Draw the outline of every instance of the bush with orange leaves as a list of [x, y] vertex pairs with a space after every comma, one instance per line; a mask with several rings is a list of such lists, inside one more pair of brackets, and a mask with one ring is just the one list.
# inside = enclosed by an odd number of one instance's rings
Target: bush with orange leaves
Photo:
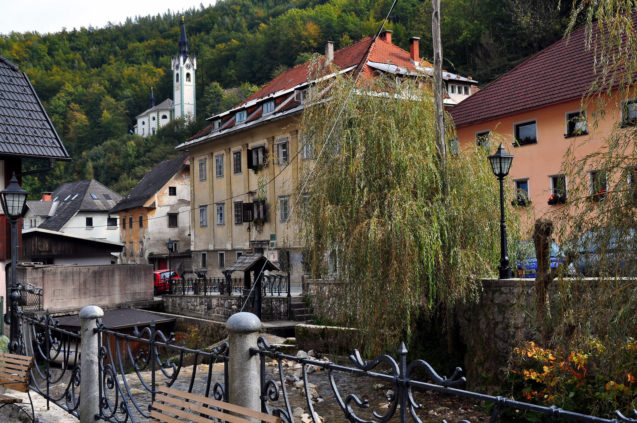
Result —
[[[544, 405], [555, 405], [567, 410], [607, 417], [617, 409], [627, 414], [637, 407], [637, 341], [629, 337], [620, 350], [612, 353], [614, 363], [609, 363], [610, 355], [598, 338], [589, 338], [587, 342], [569, 351], [560, 348], [552, 349], [544, 348], [533, 342], [527, 342], [520, 347], [514, 349], [509, 368], [509, 378], [512, 388], [512, 395], [517, 398]], [[623, 359], [617, 361], [617, 352]]]

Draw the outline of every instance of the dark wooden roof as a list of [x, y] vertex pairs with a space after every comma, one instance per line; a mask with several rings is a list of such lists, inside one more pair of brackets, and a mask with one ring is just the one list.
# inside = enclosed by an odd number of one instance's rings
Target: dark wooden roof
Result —
[[276, 271], [281, 270], [261, 254], [245, 254], [240, 257], [233, 263], [222, 272], [225, 273], [231, 273], [235, 271], [242, 271], [261, 270]]
[[52, 194], [52, 204], [58, 204], [52, 216], [42, 223], [39, 228], [58, 231], [78, 212], [84, 211], [107, 212], [121, 200], [121, 196], [95, 180], [83, 180], [85, 181], [73, 182], [64, 184], [55, 190]]
[[50, 158], [61, 160], [70, 160], [69, 156], [46, 112], [25, 73], [19, 71], [18, 67], [0, 55], [0, 155], [7, 156]]
[[[134, 309], [117, 309], [113, 310], [106, 310], [102, 319], [104, 326], [108, 329], [121, 329], [134, 327], [136, 326], [140, 328], [148, 326], [154, 321], [157, 324], [170, 323], [175, 321], [175, 318], [161, 315], [142, 310]], [[60, 317], [56, 319], [62, 327], [79, 329], [80, 325], [80, 320], [78, 315]]]
[[150, 198], [166, 184], [181, 168], [187, 160], [188, 154], [186, 153], [172, 159], [161, 162], [148, 172], [136, 186], [131, 190], [129, 194], [118, 203], [111, 211], [112, 213], [142, 207], [146, 202]]

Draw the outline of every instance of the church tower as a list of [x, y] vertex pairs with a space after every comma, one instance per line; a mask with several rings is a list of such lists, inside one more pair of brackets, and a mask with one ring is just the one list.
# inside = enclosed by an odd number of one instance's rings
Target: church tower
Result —
[[187, 120], [194, 120], [196, 116], [196, 101], [195, 96], [196, 88], [195, 83], [196, 57], [189, 57], [189, 51], [185, 28], [185, 21], [182, 15], [181, 26], [181, 33], [179, 43], [179, 53], [177, 57], [173, 57], [171, 63], [173, 74], [173, 114], [174, 118], [184, 118]]

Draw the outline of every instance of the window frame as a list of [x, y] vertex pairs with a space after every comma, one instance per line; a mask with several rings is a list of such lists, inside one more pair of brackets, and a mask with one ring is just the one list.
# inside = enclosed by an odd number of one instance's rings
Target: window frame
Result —
[[290, 196], [288, 195], [283, 195], [285, 196], [280, 196], [278, 197], [279, 209], [279, 215], [280, 221], [281, 223], [285, 223], [289, 222], [290, 217], [289, 200]]
[[139, 228], [143, 228], [144, 227], [143, 222], [143, 218], [144, 216], [140, 214], [138, 217], [138, 220]]
[[242, 165], [241, 161], [242, 157], [241, 150], [237, 150], [232, 152], [233, 160], [233, 172], [234, 174], [238, 174], [242, 173]]
[[217, 226], [224, 226], [225, 224], [225, 203], [215, 203], [215, 221]]
[[223, 178], [224, 174], [224, 154], [222, 153], [220, 154], [216, 154], [215, 157], [215, 177], [218, 178]]
[[310, 160], [314, 158], [314, 150], [312, 142], [308, 140], [308, 137], [304, 136], [302, 138], [301, 156], [303, 160]]
[[128, 221], [130, 229], [133, 229], [133, 217], [131, 214], [128, 218], [129, 222]]
[[207, 254], [206, 252], [202, 252], [201, 255], [201, 259], [200, 264], [201, 262], [201, 268], [207, 268]]
[[283, 137], [276, 141], [277, 155], [277, 161], [279, 166], [284, 166], [288, 165], [290, 156], [289, 155], [289, 137]]
[[484, 149], [488, 149], [490, 148], [491, 136], [491, 131], [489, 128], [488, 130], [484, 130], [475, 132], [475, 142], [476, 146], [486, 148]]
[[[167, 213], [168, 222], [167, 223], [168, 228], [177, 228], [178, 226], [178, 213]], [[174, 219], [174, 223], [173, 221]]]
[[225, 268], [225, 252], [219, 251], [218, 254], [218, 263], [219, 269], [221, 269]]
[[[262, 114], [265, 115], [273, 113], [276, 107], [275, 102], [273, 99], [264, 102], [262, 108]], [[268, 106], [267, 109], [266, 111], [266, 106]]]
[[[585, 110], [576, 110], [576, 111], [565, 112], [565, 133], [564, 137], [567, 138], [586, 135], [588, 134], [588, 125], [587, 118]], [[584, 129], [579, 132], [578, 133], [577, 126], [578, 123], [584, 123]], [[574, 119], [580, 116], [584, 118], [576, 120]]]
[[[107, 228], [110, 229], [116, 229], [118, 225], [118, 221], [117, 217], [107, 217]], [[114, 221], [114, 225], [113, 223]]]
[[237, 111], [235, 114], [235, 122], [238, 123], [245, 122], [247, 119], [247, 110], [244, 109], [244, 110]]
[[[621, 127], [633, 126], [637, 125], [637, 98], [633, 98], [631, 99], [625, 100], [621, 102]], [[634, 117], [630, 118], [631, 113], [634, 113]]]
[[203, 158], [199, 158], [198, 163], [199, 176], [199, 180], [200, 182], [208, 180], [207, 179], [207, 159], [208, 158], [204, 157]]
[[[538, 144], [538, 128], [537, 119], [532, 119], [530, 120], [514, 123], [514, 130], [513, 132], [515, 141], [514, 143], [514, 147], [519, 147], [529, 145]], [[525, 142], [521, 142], [519, 136], [520, 128], [526, 126], [533, 124], [535, 128], [535, 138], [531, 141]]]
[[208, 225], [207, 205], [200, 205], [199, 208], [199, 226], [202, 227], [207, 227]]
[[[550, 196], [548, 202], [549, 205], [562, 204], [566, 203], [568, 190], [566, 174], [557, 174], [553, 175], [549, 175], [550, 187]], [[557, 187], [558, 183], [557, 184], [558, 179], [563, 179], [563, 187], [560, 191]]]
[[93, 217], [91, 216], [89, 216], [85, 218], [85, 222], [87, 230], [88, 229], [93, 229], [94, 227]]
[[[526, 178], [522, 178], [514, 179], [514, 191], [515, 197], [512, 203], [515, 206], [526, 206], [531, 203], [530, 194], [530, 181], [528, 177]], [[521, 188], [521, 184], [526, 184], [526, 189]], [[524, 193], [524, 196], [519, 194]]]
[[171, 196], [175, 196], [177, 195], [176, 190], [177, 187], [175, 186], [169, 186], [168, 189], [168, 195]]
[[[606, 171], [598, 169], [589, 171], [590, 185], [590, 193], [591, 197], [595, 200], [603, 199], [608, 191], [608, 176]], [[596, 187], [600, 182], [603, 184], [598, 191]], [[603, 178], [598, 181], [597, 178]]]
[[236, 201], [238, 202], [234, 202], [233, 206], [234, 224], [236, 225], [240, 225], [244, 223], [243, 218], [243, 204], [245, 204], [241, 201]]

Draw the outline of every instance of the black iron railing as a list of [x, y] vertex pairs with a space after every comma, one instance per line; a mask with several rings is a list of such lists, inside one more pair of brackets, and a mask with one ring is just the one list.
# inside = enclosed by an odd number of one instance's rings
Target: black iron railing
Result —
[[[171, 288], [170, 292], [174, 295], [244, 295], [244, 280], [241, 278], [233, 278], [229, 281], [224, 278], [207, 277], [199, 277], [195, 278], [181, 278], [171, 280]], [[264, 296], [285, 296], [289, 294], [290, 287], [288, 275], [271, 274], [262, 276], [262, 292]]]
[[[213, 397], [218, 400], [228, 401], [226, 388], [228, 384], [227, 355], [227, 343], [223, 343], [212, 351], [203, 351], [175, 345], [173, 335], [165, 336], [161, 331], [156, 329], [154, 323], [140, 331], [136, 327], [130, 335], [108, 329], [99, 323], [97, 330], [101, 335], [99, 339], [99, 365], [100, 419], [112, 422], [145, 421], [149, 418], [149, 406], [154, 400], [158, 385], [171, 386], [180, 390]], [[214, 370], [217, 363], [224, 368], [215, 373]]]
[[46, 398], [48, 410], [51, 401], [76, 417], [78, 416], [80, 375], [79, 357], [80, 349], [80, 333], [60, 328], [58, 323], [48, 312], [40, 316], [28, 316], [20, 311], [20, 349], [19, 353], [33, 357], [35, 362], [31, 374], [30, 388]]
[[[605, 423], [637, 423], [637, 410], [634, 418], [629, 418], [617, 411], [615, 418], [608, 419], [564, 410], [556, 407], [548, 407], [470, 391], [462, 389], [467, 380], [461, 376], [461, 369], [457, 368], [451, 378], [442, 377], [424, 360], [407, 361], [407, 350], [403, 343], [398, 351], [398, 360], [388, 355], [382, 355], [374, 360], [363, 361], [357, 349], [349, 358], [355, 367], [349, 367], [308, 357], [303, 358], [282, 353], [271, 346], [261, 336], [257, 349], [251, 349], [252, 353], [261, 355], [261, 391], [262, 409], [268, 413], [280, 416], [285, 423], [295, 422], [293, 409], [303, 404], [293, 404], [290, 399], [289, 391], [291, 383], [302, 383], [303, 395], [308, 412], [306, 416], [316, 423], [320, 421], [311, 392], [313, 388], [310, 378], [320, 374], [327, 378], [333, 395], [345, 418], [350, 422], [365, 423], [382, 423], [390, 421], [399, 421], [403, 423], [410, 421], [421, 422], [420, 416], [434, 410], [428, 410], [416, 400], [416, 393], [433, 392], [479, 401], [492, 405], [488, 422], [509, 421], [506, 411], [535, 414], [528, 421], [554, 422], [558, 420]], [[372, 405], [373, 393], [347, 393], [348, 387], [339, 387], [344, 375], [369, 379], [368, 386], [378, 383], [389, 384], [392, 389], [376, 404]], [[266, 360], [274, 361], [274, 372], [267, 373]], [[301, 376], [292, 376], [296, 365], [300, 365]], [[470, 423], [467, 419], [459, 423]], [[311, 374], [310, 369], [317, 371]]]

